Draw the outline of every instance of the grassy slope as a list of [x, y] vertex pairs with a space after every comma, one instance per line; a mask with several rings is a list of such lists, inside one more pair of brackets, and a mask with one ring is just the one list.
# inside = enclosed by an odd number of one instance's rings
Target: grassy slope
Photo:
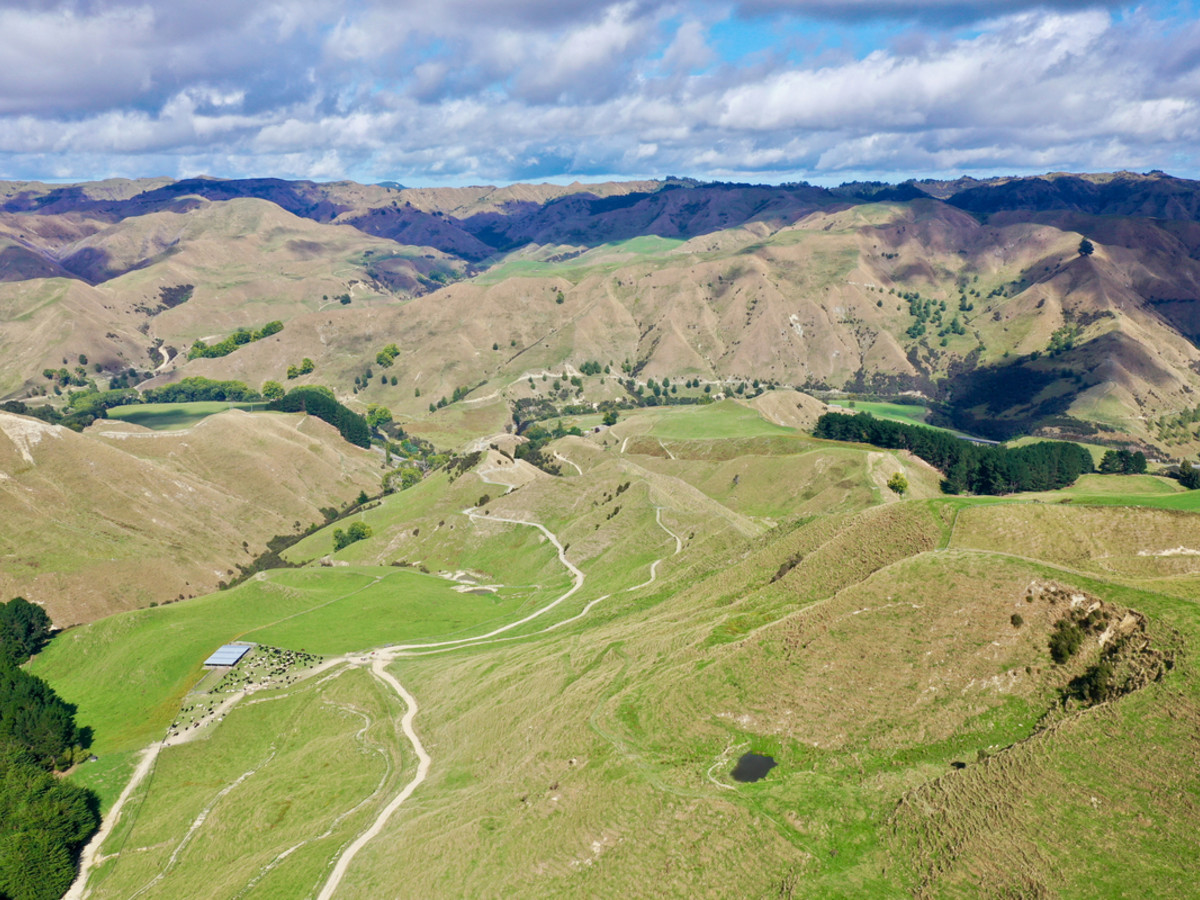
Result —
[[[1200, 639], [1194, 604], [1132, 586], [1141, 577], [1113, 567], [1188, 542], [1195, 516], [1184, 512], [955, 498], [891, 502], [860, 486], [822, 500], [775, 501], [771, 530], [746, 503], [740, 511], [710, 467], [746, 464], [768, 472], [759, 494], [785, 471], [799, 483], [826, 482], [839, 457], [846, 482], [870, 480], [873, 453], [798, 441], [797, 451], [756, 425], [723, 440], [690, 440], [677, 428], [662, 439], [678, 458], [567, 444], [586, 474], [540, 479], [488, 504], [492, 516], [540, 520], [561, 536], [589, 583], [553, 620], [600, 600], [586, 619], [522, 639], [400, 660], [392, 669], [422, 703], [417, 726], [435, 761], [429, 778], [352, 865], [338, 896], [373, 897], [397, 887], [424, 896], [729, 896], [899, 896], [921, 888], [932, 896], [1056, 890], [1064, 897], [1116, 892], [1107, 867], [1118, 834], [1141, 852], [1123, 859], [1123, 876], [1149, 895], [1177, 895], [1196, 862], [1184, 852], [1197, 824], [1190, 736], [1200, 718], [1200, 686], [1186, 655]], [[321, 833], [330, 816], [353, 809], [368, 778], [340, 782], [347, 763], [320, 764], [288, 735], [310, 732], [334, 748], [353, 745], [328, 708], [296, 697], [242, 708], [201, 744], [165, 753], [129, 839], [145, 854], [122, 854], [100, 896], [124, 896], [163, 868], [197, 811], [240, 774], [256, 771], [224, 798], [149, 897], [194, 885], [201, 860], [246, 857], [211, 892], [226, 897], [249, 885], [285, 841], [256, 816], [280, 815], [280, 795], [330, 796], [294, 842]], [[449, 482], [440, 475], [366, 513], [376, 536], [341, 553], [361, 565], [400, 556], [526, 582], [529, 600], [547, 599], [566, 582], [548, 549], [527, 526], [466, 522], [458, 512], [484, 487], [475, 474]], [[1184, 659], [1162, 683], [1039, 733], [1062, 687], [1097, 651], [1064, 668], [1050, 664], [1046, 638], [1061, 608], [1024, 600], [1031, 582], [1057, 582], [1152, 615], [1154, 641], [1183, 642]], [[178, 697], [147, 673], [133, 686], [110, 665], [139, 673], [137, 647], [172, 648], [171, 636], [205, 629], [202, 600], [107, 621], [60, 637], [36, 664], [91, 721], [121, 723], [169, 710]], [[309, 607], [308, 593], [267, 589], [279, 579], [298, 579], [334, 603], [278, 626], [294, 639], [335, 641], [348, 613], [391, 608], [387, 591], [372, 589], [373, 572], [415, 577], [411, 571], [351, 567], [278, 572], [241, 599], [236, 591], [205, 600], [229, 605], [227, 631], [269, 610], [277, 618]], [[320, 839], [303, 845], [268, 875], [280, 896], [313, 892], [335, 851]], [[353, 672], [310, 690], [369, 716], [375, 687]], [[771, 753], [781, 765], [759, 784], [735, 785], [727, 776], [735, 757], [748, 748]], [[1102, 480], [1081, 486], [1093, 495], [1159, 500], [1171, 497], [1157, 480], [1128, 480], [1115, 495]], [[437, 603], [413, 603], [404, 616], [405, 629], [456, 628]], [[941, 817], [896, 812], [913, 791], [933, 791]], [[198, 660], [199, 645], [158, 668], [183, 684]], [[325, 552], [327, 530], [294, 549], [301, 557]], [[630, 592], [658, 556], [658, 581]], [[126, 724], [129, 746], [154, 733]], [[266, 766], [265, 734], [276, 734], [276, 757]], [[1200, 573], [1188, 568], [1170, 577], [1194, 585]], [[731, 410], [710, 411], [716, 429]], [[666, 526], [683, 539], [677, 557]], [[296, 763], [308, 778], [290, 783]]]
[[0, 412], [0, 467], [8, 477], [0, 480], [0, 518], [21, 523], [21, 528], [0, 531], [0, 591], [5, 596], [22, 595], [43, 605], [59, 627], [95, 620], [107, 614], [206, 593], [254, 559], [275, 535], [291, 534], [322, 517], [320, 507], [341, 507], [364, 489], [374, 491], [379, 482], [378, 456], [348, 444], [326, 423], [297, 415], [257, 414], [231, 410], [202, 418], [188, 430], [150, 431], [119, 423], [100, 423], [81, 434]]

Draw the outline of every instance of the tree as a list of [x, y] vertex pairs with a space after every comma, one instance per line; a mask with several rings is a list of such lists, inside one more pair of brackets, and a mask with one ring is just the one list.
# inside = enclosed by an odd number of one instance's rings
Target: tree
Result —
[[1092, 255], [1095, 249], [1093, 245], [1086, 237], [1082, 238], [1078, 249], [1079, 255], [1084, 257]]
[[50, 618], [41, 607], [18, 596], [6, 604], [0, 604], [0, 645], [14, 664], [22, 664], [41, 649], [50, 636], [52, 623]]
[[369, 404], [366, 418], [368, 426], [373, 429], [377, 429], [392, 421], [392, 414], [388, 408], [380, 405], [373, 404]]
[[262, 385], [261, 392], [264, 398], [268, 400], [277, 400], [282, 398], [285, 394], [285, 390], [279, 382], [273, 380], [269, 380]]
[[903, 496], [906, 492], [908, 488], [908, 481], [902, 473], [896, 473], [891, 476], [887, 483], [888, 488], [898, 495]]
[[603, 425], [610, 427], [616, 424], [618, 420], [618, 414], [615, 409], [610, 409], [603, 414], [602, 421]]

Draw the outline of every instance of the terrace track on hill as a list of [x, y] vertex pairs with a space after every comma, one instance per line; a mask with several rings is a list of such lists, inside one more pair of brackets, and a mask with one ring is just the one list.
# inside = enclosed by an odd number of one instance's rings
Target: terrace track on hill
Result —
[[[412, 726], [418, 710], [417, 701], [385, 667], [401, 656], [416, 655], [408, 651], [419, 650], [435, 652], [516, 639], [495, 637], [550, 611], [583, 587], [586, 575], [566, 558], [564, 547], [555, 535], [538, 522], [480, 515], [473, 507], [462, 512], [473, 520], [497, 521], [534, 527], [542, 531], [557, 549], [560, 561], [572, 573], [574, 585], [548, 605], [521, 619], [478, 637], [415, 645], [395, 645], [373, 653], [371, 670], [375, 677], [392, 687], [405, 703], [407, 710], [402, 720], [402, 727], [418, 758], [417, 772], [396, 797], [381, 811], [372, 824], [341, 853], [316, 900], [331, 900], [355, 855], [371, 840], [380, 833], [390, 818], [426, 778], [432, 761]], [[613, 595], [608, 594], [587, 603], [581, 612], [570, 618], [553, 624], [534, 634], [544, 634], [583, 617], [597, 604]], [[656, 507], [656, 522], [675, 542], [674, 554], [682, 551], [682, 539], [663, 524], [661, 517], [662, 507]], [[651, 563], [649, 580], [624, 590], [635, 591], [657, 581], [657, 569], [663, 557]]]
[[[416, 700], [385, 667], [397, 659], [525, 638], [548, 633], [583, 618], [598, 604], [613, 596], [609, 594], [589, 601], [579, 613], [530, 634], [502, 637], [505, 633], [540, 617], [566, 601], [583, 587], [587, 576], [567, 558], [565, 548], [557, 536], [542, 524], [534, 521], [481, 514], [473, 507], [462, 511], [473, 521], [487, 521], [532, 527], [541, 531], [556, 549], [559, 560], [572, 576], [572, 585], [548, 604], [517, 620], [475, 637], [420, 644], [402, 644], [386, 647], [364, 656], [360, 653], [327, 660], [312, 674], [342, 664], [365, 665], [369, 662], [373, 676], [396, 693], [407, 707], [400, 724], [419, 761], [415, 775], [380, 812], [372, 824], [340, 853], [318, 896], [318, 900], [331, 900], [351, 862], [360, 850], [380, 833], [387, 822], [427, 777], [432, 761], [413, 726], [419, 708]], [[144, 750], [129, 782], [81, 856], [79, 874], [63, 900], [87, 900], [87, 881], [92, 869], [105, 859], [98, 851], [119, 821], [123, 807], [153, 768], [159, 752], [167, 743], [159, 741]], [[682, 552], [683, 540], [662, 522], [662, 507], [655, 507], [655, 521], [675, 543], [672, 555]], [[651, 562], [648, 580], [627, 588], [623, 592], [635, 591], [653, 584], [658, 579], [658, 568], [666, 556]], [[192, 825], [184, 839], [176, 848], [172, 863], [207, 817], [203, 813]], [[257, 767], [223, 790], [217, 800], [256, 771]], [[143, 892], [163, 877], [165, 870], [138, 892]]]

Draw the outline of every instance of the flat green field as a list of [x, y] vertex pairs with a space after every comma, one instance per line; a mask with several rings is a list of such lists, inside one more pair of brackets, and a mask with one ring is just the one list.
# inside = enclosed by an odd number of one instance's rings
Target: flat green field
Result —
[[[878, 418], [896, 421], [907, 424], [924, 425], [928, 424], [925, 420], [928, 410], [924, 405], [868, 401], [854, 401], [855, 405], [852, 411], [863, 411], [868, 412]], [[847, 406], [846, 402], [840, 405]]]
[[[701, 406], [681, 406], [654, 408], [628, 414], [627, 427], [633, 427], [640, 433], [648, 433], [654, 437], [666, 440], [690, 440], [780, 435], [795, 436], [797, 431], [768, 422], [755, 410], [731, 399], [727, 399], [709, 405]], [[623, 433], [619, 422], [616, 431]]]
[[130, 423], [157, 430], [178, 430], [186, 428], [211, 415], [233, 408], [255, 411], [265, 410], [266, 404], [216, 401], [201, 401], [203, 402], [134, 404], [111, 408], [108, 412], [109, 418]]
[[1075, 485], [1059, 491], [1018, 495], [1021, 499], [1036, 499], [1045, 502], [1067, 502], [1081, 504], [1115, 506], [1141, 506], [1192, 512], [1200, 511], [1200, 491], [1185, 490], [1175, 481], [1166, 477], [1149, 475], [1131, 476], [1090, 474], [1081, 476]]
[[222, 643], [242, 639], [326, 655], [408, 641], [461, 636], [463, 631], [511, 614], [523, 604], [526, 595], [504, 592], [481, 595], [453, 591], [451, 582], [407, 568], [381, 567], [315, 568], [273, 571], [230, 590], [176, 604], [118, 615], [63, 633], [34, 661], [33, 671], [50, 681], [62, 697], [79, 706], [79, 720], [94, 729], [96, 753], [139, 748], [159, 737], [177, 711], [181, 700], [203, 674], [202, 661]]
[[[301, 589], [318, 593], [332, 590], [336, 595], [331, 601], [273, 624], [244, 633], [240, 638], [274, 646], [303, 649], [325, 655], [345, 653], [395, 642], [437, 638], [443, 640], [474, 633], [508, 620], [524, 604], [527, 594], [504, 588], [496, 592], [458, 592], [444, 579], [405, 569], [369, 569], [358, 567], [356, 573], [375, 572], [376, 580], [343, 595], [320, 570], [304, 570], [306, 583]], [[288, 580], [276, 577], [275, 583]]]

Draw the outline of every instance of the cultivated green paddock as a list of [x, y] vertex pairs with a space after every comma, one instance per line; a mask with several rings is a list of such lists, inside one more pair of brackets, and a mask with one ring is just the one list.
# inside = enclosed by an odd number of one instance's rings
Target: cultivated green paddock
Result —
[[1046, 502], [1066, 502], [1093, 505], [1120, 506], [1143, 506], [1193, 512], [1200, 511], [1200, 491], [1186, 490], [1174, 480], [1165, 477], [1148, 475], [1130, 476], [1090, 474], [1081, 476], [1075, 484], [1060, 491], [1015, 495], [1022, 499], [1034, 499]]
[[712, 404], [700, 406], [674, 406], [651, 408], [629, 413], [623, 429], [618, 421], [617, 432], [622, 435], [629, 431], [633, 433], [646, 433], [662, 440], [689, 440], [779, 435], [795, 436], [797, 431], [767, 421], [754, 409], [731, 399], [727, 399]]
[[[484, 631], [512, 618], [529, 597], [527, 592], [505, 588], [493, 593], [458, 592], [444, 579], [407, 569], [358, 569], [355, 573], [372, 572], [377, 579], [343, 595], [334, 587], [335, 599], [268, 626], [243, 633], [242, 639], [279, 647], [298, 648], [325, 655], [351, 652], [385, 643], [436, 638], [444, 640]], [[323, 592], [330, 590], [325, 569], [304, 570], [304, 591]], [[289, 573], [299, 579], [301, 572]], [[276, 578], [275, 584], [288, 579]]]
[[78, 721], [94, 729], [96, 753], [137, 749], [160, 737], [187, 693], [203, 675], [202, 661], [222, 643], [243, 639], [327, 655], [401, 642], [451, 638], [516, 611], [527, 597], [514, 591], [482, 596], [454, 591], [449, 581], [409, 569], [386, 567], [336, 567], [272, 571], [235, 588], [180, 603], [118, 615], [69, 631], [55, 638], [31, 667], [65, 699], [78, 705]]
[[158, 430], [178, 430], [192, 426], [208, 416], [234, 408], [250, 411], [264, 411], [266, 403], [252, 403], [213, 401], [200, 402], [132, 404], [108, 409], [108, 418]]
[[[895, 421], [907, 424], [922, 425], [929, 425], [925, 420], [928, 410], [926, 406], [919, 404], [907, 404], [859, 400], [854, 402], [854, 407], [846, 411], [868, 412], [877, 418]], [[841, 406], [848, 407], [849, 401], [838, 401]]]

